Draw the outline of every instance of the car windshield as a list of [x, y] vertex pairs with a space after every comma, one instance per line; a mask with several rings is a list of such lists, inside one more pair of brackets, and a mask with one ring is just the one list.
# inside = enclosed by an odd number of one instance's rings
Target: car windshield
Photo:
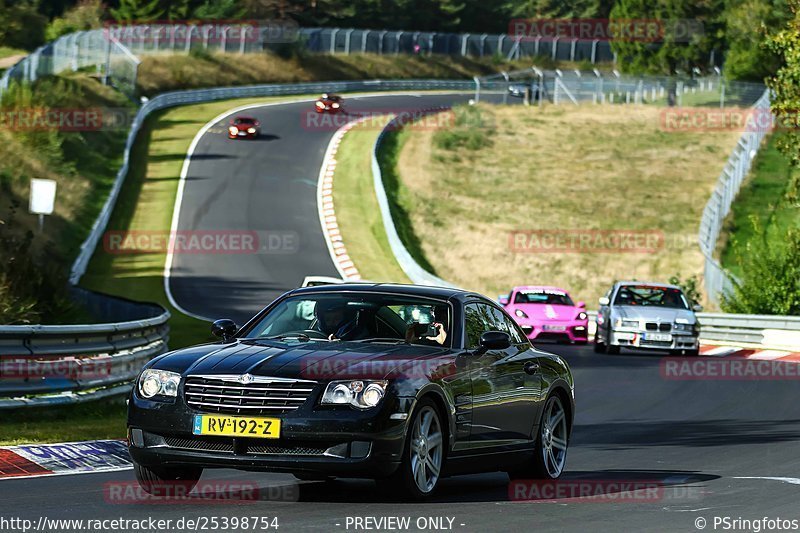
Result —
[[644, 306], [661, 307], [681, 309], [689, 309], [688, 303], [682, 292], [676, 288], [647, 286], [624, 286], [619, 289], [614, 301], [614, 305], [623, 305]]
[[255, 123], [255, 119], [249, 118], [238, 118], [233, 122], [236, 124], [253, 124]]
[[[278, 304], [254, 326], [250, 328], [245, 337], [250, 339], [288, 337], [317, 340], [407, 343], [433, 346], [442, 345], [451, 346], [451, 306], [443, 301], [409, 296], [366, 293], [338, 292], [323, 294], [305, 294], [287, 298]], [[434, 327], [434, 323], [441, 324], [441, 328]]]
[[521, 291], [516, 293], [514, 300], [514, 304], [545, 304], [556, 305], [575, 306], [569, 295], [563, 292], [542, 290], [540, 291]]

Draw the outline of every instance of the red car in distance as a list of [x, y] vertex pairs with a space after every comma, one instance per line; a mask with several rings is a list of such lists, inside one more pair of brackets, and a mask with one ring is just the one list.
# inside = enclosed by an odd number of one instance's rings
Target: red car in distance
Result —
[[260, 123], [256, 118], [241, 116], [231, 119], [228, 131], [228, 136], [230, 139], [245, 138], [257, 138], [260, 134]]
[[315, 103], [315, 111], [318, 113], [337, 113], [343, 110], [343, 98], [338, 95], [328, 93], [324, 93]]

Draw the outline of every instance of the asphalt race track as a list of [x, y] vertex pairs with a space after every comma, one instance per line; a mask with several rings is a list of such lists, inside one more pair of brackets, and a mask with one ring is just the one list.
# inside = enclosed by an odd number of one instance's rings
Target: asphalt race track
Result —
[[[188, 170], [180, 212], [178, 230], [182, 232], [256, 232], [257, 240], [269, 246], [265, 252], [253, 254], [220, 253], [200, 254], [175, 254], [171, 271], [170, 290], [175, 301], [187, 312], [209, 318], [232, 318], [240, 324], [285, 291], [297, 287], [307, 275], [339, 276], [330, 256], [321, 230], [317, 205], [317, 182], [325, 151], [335, 131], [346, 119], [341, 115], [336, 116], [337, 123], [316, 122], [324, 119], [314, 114], [312, 101], [251, 109], [240, 113], [256, 117], [262, 123], [262, 134], [259, 139], [234, 141], [227, 139], [228, 117], [211, 127], [197, 144]], [[359, 96], [346, 98], [346, 109], [350, 114], [396, 111], [408, 111], [468, 101], [470, 94], [441, 94], [420, 96]], [[270, 245], [270, 236], [279, 239], [286, 237], [287, 246]]]
[[[205, 472], [202, 481], [256, 482], [265, 494], [276, 494], [275, 486], [294, 486], [297, 502], [235, 500], [222, 503], [199, 498], [189, 503], [112, 504], [107, 501], [109, 483], [134, 483], [132, 471], [0, 480], [0, 516], [54, 519], [173, 519], [206, 517], [277, 517], [280, 531], [359, 531], [352, 519], [410, 517], [410, 530], [416, 531], [419, 518], [444, 518], [439, 529], [462, 531], [673, 531], [724, 530], [713, 518], [800, 520], [800, 411], [795, 380], [677, 380], [664, 377], [661, 355], [598, 355], [586, 347], [541, 345], [566, 357], [575, 373], [577, 412], [564, 479], [593, 490], [596, 500], [555, 498], [549, 501], [514, 501], [507, 476], [499, 473], [444, 479], [436, 497], [426, 504], [401, 503], [378, 491], [371, 481], [295, 482], [293, 476], [220, 470]], [[320, 163], [332, 132], [305, 129], [301, 120], [310, 103], [264, 107], [250, 112], [263, 122], [262, 139], [244, 142], [228, 142], [223, 124], [212, 127], [200, 141], [190, 167], [180, 218], [180, 230], [248, 230], [297, 232], [299, 247], [298, 253], [247, 255], [175, 255], [171, 289], [174, 297], [187, 311], [209, 317], [230, 317], [240, 321], [309, 274], [336, 275], [318, 224], [316, 189]], [[441, 95], [420, 97], [385, 96], [347, 101], [351, 109], [424, 108], [470, 97]], [[658, 489], [632, 497], [628, 489], [637, 481]], [[427, 530], [437, 529], [434, 523], [420, 524]], [[189, 531], [173, 526], [162, 531]]]
[[[143, 503], [128, 505], [106, 503], [107, 483], [133, 483], [132, 471], [0, 481], [0, 515], [4, 517], [93, 519], [106, 518], [167, 518], [225, 516], [277, 516], [282, 531], [346, 531], [347, 517], [411, 516], [413, 524], [418, 517], [451, 517], [454, 531], [544, 530], [549, 531], [695, 531], [695, 519], [706, 518], [711, 531], [713, 516], [755, 519], [768, 518], [800, 519], [800, 475], [800, 417], [796, 397], [796, 383], [789, 381], [672, 381], [661, 378], [659, 355], [598, 355], [585, 348], [550, 345], [542, 346], [565, 355], [575, 372], [578, 410], [564, 478], [604, 490], [604, 502], [518, 502], [509, 500], [509, 480], [503, 473], [456, 477], [443, 480], [438, 495], [428, 504], [401, 503], [377, 491], [371, 481], [301, 482], [298, 502], [244, 501], [206, 503], [202, 498], [189, 504]], [[294, 482], [292, 476], [208, 470], [201, 481], [256, 482], [265, 494], [274, 486]], [[622, 500], [616, 484], [633, 481], [655, 482], [660, 489], [644, 498]], [[791, 478], [782, 481], [766, 477]]]

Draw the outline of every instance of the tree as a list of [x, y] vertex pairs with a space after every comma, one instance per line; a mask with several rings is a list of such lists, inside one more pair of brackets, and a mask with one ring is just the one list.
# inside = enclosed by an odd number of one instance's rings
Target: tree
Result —
[[22, 2], [14, 2], [7, 0], [0, 0], [0, 45], [16, 48], [31, 50], [43, 44], [45, 39], [45, 29], [48, 20], [42, 15], [38, 13], [35, 4], [26, 0]]
[[88, 30], [101, 27], [103, 22], [105, 7], [100, 0], [80, 0], [77, 5], [67, 10], [61, 17], [57, 17], [52, 20], [48, 26], [46, 32], [46, 38], [49, 42], [61, 36], [78, 31]]
[[632, 72], [646, 72], [666, 74], [674, 74], [679, 68], [687, 72], [696, 67], [703, 69], [708, 66], [711, 50], [720, 50], [723, 46], [723, 27], [720, 14], [723, 10], [723, 0], [617, 0], [611, 12], [610, 19], [624, 24], [629, 21], [642, 20], [650, 20], [658, 22], [665, 31], [655, 42], [632, 38], [617, 38], [612, 41], [612, 48], [618, 55], [618, 62], [624, 70]]
[[728, 47], [725, 56], [725, 75], [730, 79], [763, 81], [767, 77], [774, 74], [780, 65], [780, 58], [778, 54], [765, 45], [764, 41], [768, 39], [789, 20], [791, 13], [785, 0], [730, 0], [724, 14], [725, 26], [725, 37]]
[[159, 4], [159, 0], [120, 0], [119, 8], [110, 10], [111, 15], [119, 22], [134, 23], [138, 23], [149, 22], [158, 20], [164, 15], [164, 11]]
[[789, 158], [790, 164], [794, 167], [800, 167], [800, 108], [800, 0], [789, 0], [792, 16], [786, 27], [768, 40], [767, 45], [768, 50], [776, 54], [781, 59], [781, 66], [773, 76], [766, 81], [774, 93], [771, 105], [773, 114], [777, 116], [786, 131], [777, 140], [778, 148]]
[[206, 20], [225, 20], [238, 19], [244, 17], [244, 10], [236, 0], [206, 0], [193, 11], [193, 16], [199, 19]]

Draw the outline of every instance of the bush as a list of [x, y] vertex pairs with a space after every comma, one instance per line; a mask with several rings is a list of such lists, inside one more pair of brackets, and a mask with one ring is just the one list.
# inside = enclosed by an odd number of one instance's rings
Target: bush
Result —
[[495, 132], [490, 113], [477, 106], [456, 106], [452, 111], [454, 119], [452, 126], [444, 129], [437, 130], [433, 137], [434, 145], [438, 148], [449, 151], [453, 151], [462, 148], [472, 151], [476, 151], [480, 149], [491, 145], [491, 135]]
[[676, 274], [669, 279], [670, 284], [679, 286], [690, 301], [691, 304], [698, 304], [701, 300], [701, 294], [699, 288], [699, 280], [697, 276], [695, 275], [685, 279], [681, 279], [680, 274]]
[[800, 315], [800, 228], [790, 228], [782, 239], [769, 239], [766, 231], [756, 227], [758, 238], [752, 239], [744, 248], [743, 253], [739, 253], [737, 259], [741, 267], [742, 274], [740, 279], [735, 280], [732, 292], [723, 296], [721, 304], [723, 311], [733, 313], [780, 315]]

